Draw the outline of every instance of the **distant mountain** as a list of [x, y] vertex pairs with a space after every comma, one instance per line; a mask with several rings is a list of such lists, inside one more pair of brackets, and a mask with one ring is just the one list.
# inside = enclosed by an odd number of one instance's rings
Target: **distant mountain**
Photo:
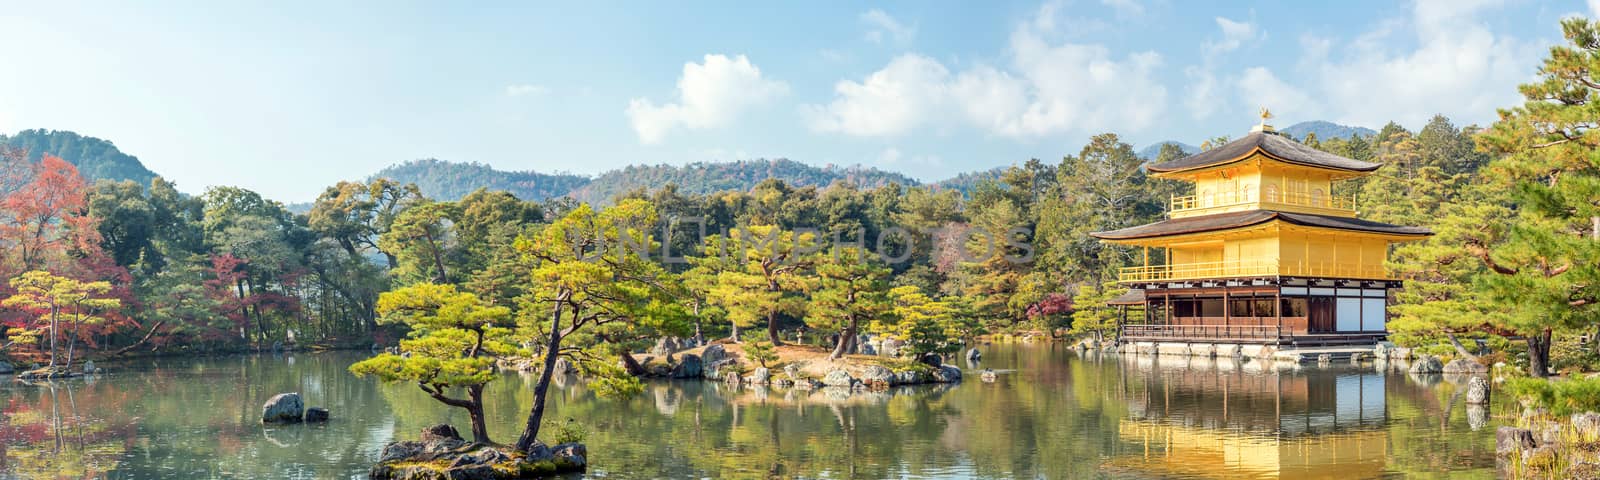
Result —
[[1008, 167], [1001, 166], [986, 170], [960, 173], [956, 176], [936, 182], [931, 185], [936, 189], [954, 189], [965, 194], [969, 193], [980, 183], [985, 181], [998, 180]]
[[45, 153], [59, 157], [76, 166], [82, 176], [91, 181], [103, 179], [112, 181], [131, 180], [146, 187], [157, 175], [144, 166], [136, 157], [123, 153], [110, 141], [81, 135], [72, 131], [32, 129], [22, 131], [12, 136], [0, 135], [0, 144], [27, 150], [29, 161], [38, 162]]
[[1161, 150], [1163, 145], [1170, 144], [1178, 145], [1185, 153], [1190, 155], [1201, 152], [1199, 147], [1176, 141], [1169, 140], [1155, 143], [1140, 149], [1137, 153], [1140, 157], [1148, 160], [1152, 160], [1156, 158]]
[[681, 192], [701, 194], [730, 190], [749, 190], [767, 178], [777, 178], [796, 186], [825, 186], [841, 180], [867, 188], [893, 183], [918, 186], [918, 181], [902, 174], [862, 166], [844, 167], [832, 166], [818, 167], [787, 159], [766, 159], [716, 163], [699, 162], [686, 165], [636, 165], [605, 172], [594, 178], [567, 173], [547, 174], [529, 171], [502, 171], [482, 163], [462, 163], [431, 159], [412, 161], [387, 167], [368, 178], [388, 178], [405, 183], [414, 183], [430, 198], [449, 200], [458, 199], [479, 188], [508, 191], [523, 199], [540, 201], [565, 196], [592, 203], [605, 203], [617, 195], [641, 188], [655, 189], [667, 184], [676, 184]]
[[698, 162], [680, 166], [670, 165], [636, 165], [606, 172], [596, 177], [586, 185], [577, 188], [569, 194], [578, 200], [594, 203], [607, 202], [617, 195], [641, 188], [654, 189], [670, 183], [678, 186], [681, 192], [703, 194], [729, 190], [748, 191], [765, 179], [776, 178], [795, 186], [825, 186], [840, 180], [865, 188], [870, 188], [893, 183], [908, 186], [921, 184], [916, 180], [903, 174], [859, 166], [841, 167], [832, 165], [818, 167], [787, 159], [748, 160], [714, 163]]
[[1318, 139], [1347, 138], [1358, 135], [1363, 137], [1375, 135], [1377, 132], [1371, 129], [1363, 127], [1341, 125], [1330, 122], [1317, 120], [1297, 123], [1286, 128], [1280, 129], [1281, 132], [1288, 134], [1298, 140], [1304, 140], [1308, 134], [1314, 133]]
[[507, 191], [521, 199], [541, 201], [562, 196], [589, 183], [590, 179], [584, 176], [564, 173], [546, 174], [529, 171], [509, 171], [497, 170], [486, 164], [452, 162], [433, 159], [420, 159], [387, 167], [368, 178], [389, 178], [398, 182], [416, 184], [426, 196], [437, 199], [450, 200], [458, 199], [479, 188]]

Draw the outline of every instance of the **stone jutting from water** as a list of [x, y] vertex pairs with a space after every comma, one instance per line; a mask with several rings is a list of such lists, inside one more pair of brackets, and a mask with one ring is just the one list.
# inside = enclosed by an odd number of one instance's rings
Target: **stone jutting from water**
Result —
[[850, 387], [856, 381], [848, 373], [841, 369], [831, 371], [822, 379], [822, 385], [833, 387]]
[[765, 367], [757, 367], [748, 378], [748, 383], [756, 385], [764, 385], [770, 382], [770, 370]]
[[1442, 373], [1443, 367], [1438, 357], [1430, 355], [1424, 355], [1416, 360], [1410, 367], [1410, 373], [1427, 374]]
[[1490, 393], [1488, 381], [1483, 376], [1472, 376], [1468, 382], [1468, 388], [1466, 394], [1466, 403], [1470, 405], [1488, 405], [1490, 398]]
[[689, 378], [700, 378], [702, 375], [702, 364], [701, 359], [698, 355], [686, 354], [681, 355], [678, 363], [672, 368], [671, 373], [672, 378], [682, 379]]
[[1487, 367], [1475, 361], [1464, 358], [1459, 358], [1444, 365], [1442, 368], [1442, 373], [1463, 374], [1479, 374], [1488, 372]]
[[862, 373], [861, 380], [869, 386], [876, 388], [884, 388], [893, 385], [895, 380], [893, 372], [887, 368], [877, 365], [872, 365], [865, 368]]
[[305, 411], [304, 421], [309, 422], [324, 422], [328, 421], [330, 415], [327, 409], [320, 407], [310, 407]]
[[283, 393], [272, 397], [262, 406], [262, 422], [267, 423], [281, 423], [298, 422], [302, 420], [304, 413], [304, 404], [299, 393]]
[[981, 359], [981, 352], [979, 352], [977, 348], [969, 348], [966, 354], [966, 358], [970, 361], [976, 361]]

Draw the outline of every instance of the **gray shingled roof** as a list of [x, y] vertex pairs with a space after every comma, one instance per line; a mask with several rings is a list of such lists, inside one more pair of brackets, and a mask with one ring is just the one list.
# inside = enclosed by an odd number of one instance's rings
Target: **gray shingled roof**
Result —
[[1288, 163], [1340, 170], [1367, 172], [1375, 170], [1382, 164], [1359, 161], [1314, 149], [1277, 133], [1263, 132], [1254, 132], [1216, 148], [1176, 160], [1147, 166], [1148, 171], [1160, 173], [1190, 170], [1224, 164], [1239, 159], [1258, 147], [1270, 156]]
[[1433, 234], [1428, 228], [1395, 225], [1353, 218], [1263, 210], [1245, 211], [1171, 219], [1160, 222], [1117, 230], [1091, 233], [1093, 237], [1110, 240], [1126, 240], [1225, 230], [1262, 224], [1274, 220], [1281, 220], [1297, 225], [1386, 234], [1426, 236]]

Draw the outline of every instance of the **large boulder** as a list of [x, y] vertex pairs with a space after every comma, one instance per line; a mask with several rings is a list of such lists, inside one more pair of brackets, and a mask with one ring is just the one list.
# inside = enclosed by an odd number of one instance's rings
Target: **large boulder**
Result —
[[737, 364], [734, 360], [725, 358], [714, 362], [709, 361], [702, 357], [702, 373], [704, 378], [715, 379], [721, 379], [725, 377], [727, 373], [735, 373]]
[[101, 369], [97, 368], [93, 361], [85, 361], [82, 368], [84, 374], [95, 374], [100, 373]]
[[877, 365], [872, 365], [865, 368], [862, 373], [861, 380], [871, 386], [886, 387], [894, 384], [894, 373], [887, 368]]
[[932, 376], [934, 381], [944, 383], [953, 383], [962, 381], [962, 372], [958, 367], [951, 365], [943, 365], [933, 370]]
[[272, 397], [262, 406], [262, 422], [269, 423], [300, 422], [304, 414], [304, 404], [301, 397], [298, 393], [283, 393]]
[[681, 345], [679, 341], [676, 337], [663, 337], [652, 347], [649, 353], [656, 356], [664, 356], [677, 351], [681, 349]]
[[967, 349], [966, 356], [967, 360], [972, 361], [977, 361], [981, 359], [981, 353], [976, 347]]
[[921, 370], [906, 370], [894, 374], [895, 378], [894, 383], [898, 385], [910, 385], [928, 383], [929, 379], [929, 375]]
[[942, 357], [936, 353], [927, 353], [919, 360], [923, 363], [933, 367], [940, 367], [942, 364]]
[[304, 421], [309, 422], [325, 422], [329, 420], [330, 414], [327, 409], [320, 407], [311, 407], [306, 410], [304, 417]]
[[1413, 362], [1410, 368], [1410, 373], [1423, 374], [1434, 374], [1442, 372], [1443, 366], [1439, 359], [1435, 356], [1429, 355], [1423, 355]]
[[680, 379], [689, 378], [700, 378], [702, 375], [702, 369], [703, 365], [699, 356], [692, 354], [683, 354], [671, 371], [671, 377]]
[[893, 338], [886, 338], [880, 341], [879, 352], [882, 356], [889, 356], [891, 357], [898, 356], [901, 343], [897, 340]]
[[765, 367], [759, 367], [754, 369], [752, 373], [748, 378], [747, 383], [755, 385], [764, 385], [770, 383], [770, 370]]
[[721, 344], [708, 346], [702, 351], [701, 359], [706, 365], [717, 363], [728, 357], [727, 356], [725, 349]]
[[565, 376], [574, 373], [574, 367], [571, 361], [565, 357], [561, 357], [556, 360], [553, 367], [553, 374], [557, 376]]
[[424, 428], [421, 432], [421, 441], [426, 442], [436, 442], [444, 440], [462, 440], [462, 438], [457, 430], [453, 426], [446, 424], [437, 424]]
[[859, 353], [865, 355], [878, 355], [878, 352], [871, 342], [864, 344], [860, 344]]
[[561, 471], [581, 471], [586, 469], [587, 462], [586, 460], [587, 454], [586, 447], [580, 443], [563, 443], [552, 447], [552, 453], [554, 458], [554, 462]]
[[848, 387], [852, 386], [855, 380], [848, 373], [841, 369], [836, 369], [828, 373], [822, 380], [822, 385], [833, 387]]
[[1442, 373], [1457, 374], [1478, 374], [1487, 373], [1487, 367], [1475, 361], [1464, 358], [1460, 358], [1443, 365], [1442, 369]]
[[1469, 379], [1466, 395], [1466, 403], [1470, 405], [1487, 405], [1490, 400], [1490, 391], [1488, 381], [1482, 376], [1474, 376]]

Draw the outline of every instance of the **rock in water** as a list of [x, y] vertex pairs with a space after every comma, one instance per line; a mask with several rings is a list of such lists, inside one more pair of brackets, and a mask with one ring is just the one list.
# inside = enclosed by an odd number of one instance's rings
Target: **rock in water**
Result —
[[895, 374], [887, 368], [877, 365], [871, 365], [864, 369], [861, 380], [870, 386], [881, 387], [891, 386], [894, 382]]
[[1424, 355], [1416, 360], [1410, 367], [1410, 373], [1425, 374], [1430, 374], [1441, 373], [1443, 369], [1441, 362], [1437, 357], [1430, 355]]
[[329, 412], [327, 409], [319, 407], [311, 407], [306, 410], [304, 418], [305, 422], [326, 422], [329, 418]]
[[749, 379], [749, 383], [757, 385], [763, 385], [769, 383], [770, 379], [770, 370], [765, 367], [757, 367], [752, 373]]
[[722, 345], [712, 345], [705, 348], [702, 352], [701, 359], [704, 364], [714, 364], [721, 361], [727, 357], [725, 349]]
[[83, 373], [88, 374], [94, 374], [99, 372], [99, 369], [95, 365], [93, 361], [85, 361], [83, 368]]
[[822, 380], [822, 385], [833, 387], [851, 387], [855, 380], [844, 370], [832, 370]]
[[971, 348], [967, 351], [966, 356], [967, 360], [972, 361], [977, 361], [981, 359], [981, 353], [975, 348]]
[[301, 397], [298, 393], [284, 393], [273, 396], [263, 405], [262, 420], [265, 423], [298, 422], [302, 420], [304, 412], [304, 406]]
[[946, 383], [952, 383], [962, 381], [962, 372], [959, 368], [952, 365], [942, 365], [934, 370], [933, 376], [935, 381]]
[[424, 440], [393, 442], [383, 449], [379, 463], [372, 468], [367, 478], [385, 480], [416, 479], [487, 480], [495, 479], [536, 478], [565, 473], [580, 472], [587, 468], [587, 450], [582, 444], [572, 443], [549, 447], [538, 441], [525, 452], [516, 452], [500, 446], [471, 443], [455, 438], [429, 433], [433, 430], [454, 430], [445, 424], [424, 429]]
[[997, 374], [991, 369], [986, 369], [981, 373], [980, 377], [983, 382], [991, 383], [995, 382], [997, 378]]
[[1487, 373], [1487, 367], [1477, 362], [1464, 358], [1460, 358], [1445, 364], [1442, 368], [1442, 373], [1469, 374]]
[[683, 354], [680, 359], [679, 363], [672, 369], [671, 374], [672, 378], [698, 378], [702, 376], [702, 365], [700, 356], [690, 354]]
[[565, 376], [573, 373], [573, 366], [570, 360], [563, 357], [557, 359], [553, 367], [553, 374], [559, 376]]
[[1489, 385], [1486, 379], [1481, 376], [1472, 376], [1468, 382], [1468, 388], [1466, 394], [1466, 403], [1470, 405], [1485, 405], [1489, 403], [1490, 395]]
[[930, 366], [936, 367], [940, 367], [942, 363], [942, 358], [939, 354], [935, 353], [928, 353], [921, 358], [920, 361]]

